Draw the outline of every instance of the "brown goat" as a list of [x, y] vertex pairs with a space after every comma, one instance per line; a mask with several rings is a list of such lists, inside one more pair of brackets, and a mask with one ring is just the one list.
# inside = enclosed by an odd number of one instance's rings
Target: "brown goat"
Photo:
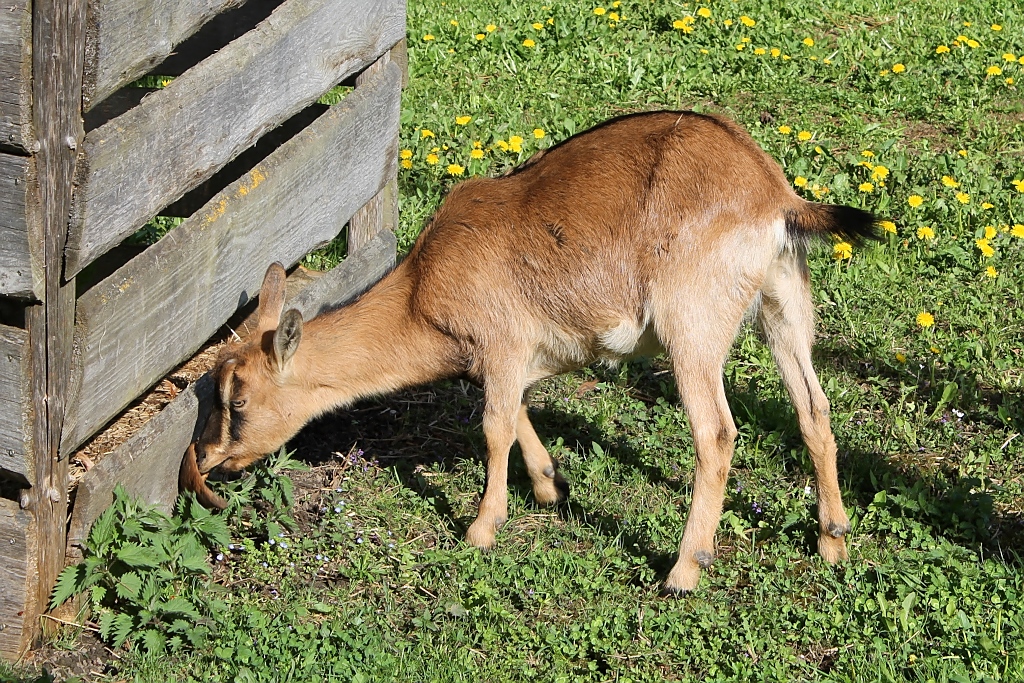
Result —
[[676, 562], [664, 586], [671, 591], [691, 591], [712, 559], [736, 432], [723, 387], [722, 366], [747, 310], [755, 311], [797, 411], [800, 428], [817, 472], [821, 555], [831, 564], [847, 557], [844, 536], [850, 528], [837, 483], [836, 447], [829, 420], [829, 404], [811, 365], [813, 311], [806, 260], [808, 238], [831, 233], [858, 240], [875, 236], [875, 218], [858, 209], [807, 202], [795, 194], [779, 166], [737, 125], [721, 118], [689, 112], [657, 112], [619, 117], [568, 139], [500, 179], [470, 179], [454, 187], [403, 262], [355, 303], [304, 322], [295, 309], [283, 313], [284, 270], [271, 265], [260, 293], [258, 331], [251, 342], [226, 349], [218, 365], [219, 407], [208, 423], [198, 448], [199, 470], [239, 470], [277, 448], [315, 416], [361, 399], [444, 378], [464, 376], [484, 387], [483, 427], [487, 444], [487, 478], [478, 516], [467, 532], [467, 542], [484, 549], [494, 546], [496, 529], [507, 519], [507, 462], [512, 442], [519, 441], [537, 502], [550, 505], [564, 497], [567, 488], [529, 420], [524, 396], [538, 380], [591, 364], [666, 351], [670, 359], [697, 450], [692, 504]]

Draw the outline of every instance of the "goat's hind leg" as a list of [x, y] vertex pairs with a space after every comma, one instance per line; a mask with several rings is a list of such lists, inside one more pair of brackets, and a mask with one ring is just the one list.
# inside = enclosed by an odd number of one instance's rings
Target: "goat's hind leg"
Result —
[[759, 320], [796, 411], [802, 435], [811, 456], [816, 473], [819, 514], [819, 552], [826, 561], [834, 563], [848, 558], [844, 538], [850, 528], [838, 484], [836, 457], [837, 449], [829, 418], [829, 403], [821, 387], [811, 362], [811, 349], [813, 341], [813, 306], [804, 252], [787, 252], [778, 257], [769, 270], [763, 287]]
[[564, 500], [568, 497], [569, 485], [557, 470], [555, 463], [537, 435], [528, 416], [526, 402], [520, 406], [516, 423], [516, 437], [520, 446], [528, 473], [532, 481], [534, 497], [540, 505], [550, 505]]

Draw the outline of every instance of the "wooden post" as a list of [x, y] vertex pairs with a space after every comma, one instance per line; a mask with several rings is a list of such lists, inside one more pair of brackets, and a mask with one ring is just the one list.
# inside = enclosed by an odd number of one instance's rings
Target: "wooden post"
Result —
[[77, 154], [84, 138], [81, 110], [81, 87], [84, 58], [84, 0], [34, 0], [33, 5], [33, 119], [38, 147], [36, 155], [37, 181], [30, 215], [41, 222], [41, 233], [44, 237], [45, 301], [30, 307], [25, 314], [32, 353], [32, 404], [34, 408], [34, 456], [36, 477], [25, 501], [34, 519], [38, 542], [35, 565], [35, 595], [24, 623], [33, 634], [39, 631], [38, 615], [46, 610], [54, 582], [64, 565], [68, 498], [68, 462], [58, 456], [70, 362], [74, 320], [75, 282], [63, 279], [63, 255], [71, 203], [72, 182]]
[[[386, 229], [394, 232], [398, 226], [398, 197], [397, 178], [392, 178], [378, 193], [375, 197], [357, 211], [349, 221], [348, 238], [348, 254], [355, 254], [370, 241], [379, 231]], [[397, 60], [403, 71], [403, 86], [406, 78], [404, 40], [390, 50], [386, 52], [356, 78], [356, 88], [381, 71], [392, 61], [392, 54], [397, 50], [401, 58]], [[398, 140], [396, 136], [393, 148], [387, 152], [391, 154], [393, 159], [398, 157]]]

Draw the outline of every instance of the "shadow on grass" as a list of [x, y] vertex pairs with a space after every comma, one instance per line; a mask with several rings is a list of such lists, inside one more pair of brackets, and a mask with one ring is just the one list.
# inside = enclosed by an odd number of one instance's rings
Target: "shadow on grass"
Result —
[[[363, 402], [351, 409], [325, 416], [308, 425], [290, 444], [299, 458], [313, 465], [343, 456], [356, 446], [384, 466], [394, 467], [401, 483], [429, 502], [454, 536], [463, 536], [472, 518], [456, 518], [444, 492], [422, 473], [424, 468], [438, 467], [453, 472], [466, 466], [462, 461], [479, 462], [485, 448], [480, 426], [481, 392], [454, 381], [402, 392], [392, 396]], [[955, 544], [1018, 566], [1023, 562], [1013, 549], [1024, 545], [1024, 518], [1015, 513], [998, 514], [980, 479], [960, 477], [955, 462], [921, 468], [911, 456], [900, 459], [858, 450], [844, 450], [840, 444], [840, 478], [846, 504], [865, 511], [880, 490], [888, 492], [887, 511], [890, 516], [911, 519]], [[610, 438], [595, 425], [572, 413], [548, 405], [530, 412], [541, 439], [549, 443], [560, 436], [568, 446], [584, 449], [596, 442], [624, 466], [654, 484], [670, 488], [681, 497], [688, 494], [692, 473], [669, 477], [629, 444], [625, 436]], [[754, 433], [780, 433], [784, 449], [802, 449], [796, 418], [788, 402], [763, 398], [755, 386], [726, 388], [736, 420]], [[563, 519], [575, 518], [604, 537], [619, 539], [626, 551], [643, 558], [650, 567], [664, 577], [675, 560], [675, 547], [668, 552], [615, 516], [571, 500], [556, 509]], [[964, 411], [982, 401], [989, 406], [1003, 405], [1019, 429], [1021, 422], [1021, 397], [986, 392], [965, 380], [955, 399], [944, 406], [947, 411], [962, 405]], [[516, 446], [510, 461], [510, 496], [530, 499], [531, 487]], [[824, 348], [828, 362], [874, 377], [887, 371], [882, 362], [854, 360]], [[954, 373], [947, 378], [937, 374], [917, 389], [919, 398], [937, 406], [947, 382], [962, 380]], [[649, 370], [630, 377], [630, 384], [644, 397], [661, 396], [664, 385]], [[810, 522], [792, 530], [803, 536], [807, 555], [816, 553], [817, 524]], [[615, 378], [598, 371], [600, 381], [615, 382]], [[750, 511], [733, 508], [742, 517], [750, 517]], [[817, 510], [812, 508], [809, 520], [816, 520]]]

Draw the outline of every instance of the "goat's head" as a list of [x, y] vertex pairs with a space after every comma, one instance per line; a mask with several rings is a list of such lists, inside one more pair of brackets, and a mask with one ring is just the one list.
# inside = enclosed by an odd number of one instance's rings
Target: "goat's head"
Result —
[[292, 309], [282, 314], [285, 296], [285, 270], [276, 262], [267, 271], [259, 295], [257, 330], [246, 342], [228, 346], [222, 353], [213, 372], [216, 383], [215, 404], [196, 449], [199, 471], [205, 474], [218, 467], [227, 471], [238, 471], [279, 448], [303, 426], [310, 416], [301, 408], [306, 402], [306, 392], [295, 368], [294, 357], [301, 341], [303, 320], [299, 311]]

